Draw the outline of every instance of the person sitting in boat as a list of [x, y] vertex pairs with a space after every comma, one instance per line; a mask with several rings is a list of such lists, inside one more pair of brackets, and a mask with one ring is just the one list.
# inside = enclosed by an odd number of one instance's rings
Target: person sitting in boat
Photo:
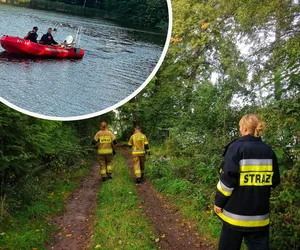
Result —
[[25, 40], [29, 40], [34, 43], [38, 43], [37, 42], [38, 33], [37, 35], [38, 27], [34, 26], [36, 27], [33, 27], [33, 30], [28, 32], [26, 36], [24, 38]]
[[52, 28], [49, 28], [46, 34], [43, 35], [40, 41], [40, 44], [47, 45], [57, 45], [58, 43], [53, 39], [52, 32]]

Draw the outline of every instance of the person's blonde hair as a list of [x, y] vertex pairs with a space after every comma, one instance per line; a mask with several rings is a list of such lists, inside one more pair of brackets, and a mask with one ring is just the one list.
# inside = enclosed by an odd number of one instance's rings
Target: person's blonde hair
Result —
[[239, 122], [239, 126], [243, 128], [246, 128], [250, 133], [256, 137], [260, 137], [262, 134], [265, 128], [265, 123], [261, 120], [259, 116], [255, 114], [246, 114], [248, 115], [244, 115]]

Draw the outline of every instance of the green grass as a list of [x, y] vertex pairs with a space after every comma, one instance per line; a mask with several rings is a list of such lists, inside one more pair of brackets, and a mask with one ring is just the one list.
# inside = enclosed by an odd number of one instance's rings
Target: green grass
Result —
[[[200, 164], [197, 168], [198, 173], [191, 177], [192, 182], [180, 177], [185, 174], [192, 175], [193, 171], [191, 168], [192, 164], [189, 158], [181, 157], [168, 157], [168, 149], [161, 145], [151, 146], [152, 155], [145, 171], [147, 176], [151, 180], [157, 191], [166, 196], [181, 213], [183, 217], [192, 223], [199, 231], [200, 237], [208, 243], [212, 243], [217, 248], [220, 234], [222, 226], [222, 222], [218, 219], [213, 210], [213, 206], [216, 183], [217, 183], [212, 176], [214, 172], [205, 170]], [[247, 249], [246, 248], [243, 242], [242, 249], [243, 250]]]
[[95, 248], [111, 250], [113, 249], [144, 250], [156, 249], [152, 234], [151, 228], [147, 219], [143, 215], [139, 207], [139, 202], [136, 191], [135, 186], [123, 156], [119, 150], [113, 161], [113, 179], [102, 184], [99, 191], [96, 213], [96, 218], [94, 227], [94, 231], [91, 242], [91, 249], [95, 249]]
[[161, 193], [167, 197], [182, 214], [184, 218], [192, 222], [198, 229], [201, 237], [214, 244], [217, 245], [218, 240], [222, 224], [213, 211], [213, 205], [212, 200], [215, 189], [211, 188], [208, 188], [209, 184], [203, 183], [203, 179], [195, 183], [190, 182], [190, 181], [180, 177], [180, 171], [184, 170], [189, 171], [190, 158], [179, 158], [173, 157], [169, 158], [167, 152], [168, 150], [161, 146], [152, 146], [151, 148], [152, 154], [151, 159], [148, 163], [148, 167], [146, 169], [146, 174], [151, 180], [156, 189]]
[[72, 172], [66, 174], [59, 177], [54, 178], [54, 173], [50, 174], [48, 178], [41, 181], [39, 189], [47, 189], [48, 193], [45, 193], [36, 203], [29, 205], [10, 215], [6, 215], [0, 222], [0, 249], [3, 250], [25, 250], [36, 248], [40, 250], [45, 249], [45, 245], [51, 236], [57, 229], [54, 225], [48, 221], [56, 214], [60, 213], [64, 207], [65, 201], [69, 195], [75, 188], [82, 177], [88, 173], [88, 169], [87, 165], [76, 168], [72, 168]]

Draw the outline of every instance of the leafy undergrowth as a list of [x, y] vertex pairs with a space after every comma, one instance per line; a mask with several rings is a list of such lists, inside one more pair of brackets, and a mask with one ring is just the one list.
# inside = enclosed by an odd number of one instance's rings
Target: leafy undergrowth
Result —
[[[167, 148], [160, 146], [151, 147], [152, 152], [151, 161], [147, 164], [146, 171], [147, 177], [150, 178], [157, 190], [167, 196], [188, 220], [194, 221], [200, 232], [204, 237], [217, 244], [222, 224], [213, 211], [214, 198], [216, 185], [218, 176], [216, 163], [211, 156], [211, 162], [204, 163], [194, 158], [180, 157], [169, 156]], [[299, 175], [296, 167], [291, 170], [286, 171], [282, 174], [281, 179], [282, 184], [273, 191], [270, 199], [271, 209], [270, 242], [270, 249], [299, 249], [299, 203], [298, 201], [299, 193], [297, 188]], [[280, 239], [286, 238], [284, 242]], [[244, 245], [242, 249], [246, 249]]]
[[[56, 228], [50, 221], [52, 216], [59, 213], [63, 210], [65, 202], [69, 195], [76, 187], [82, 177], [88, 173], [88, 164], [75, 167], [70, 167], [68, 171], [64, 170], [59, 176], [56, 172], [51, 172], [49, 171], [43, 175], [43, 180], [39, 181], [39, 184], [36, 188], [40, 191], [36, 201], [11, 214], [6, 213], [0, 220], [0, 249], [6, 250], [19, 249], [45, 249], [45, 245]], [[32, 187], [36, 183], [31, 183]], [[33, 193], [28, 195], [34, 195]]]
[[141, 249], [146, 250], [155, 249], [151, 228], [147, 219], [143, 215], [139, 207], [139, 203], [135, 187], [135, 185], [129, 172], [125, 161], [119, 150], [113, 161], [113, 179], [102, 184], [100, 190], [98, 197], [95, 222], [93, 235], [91, 238], [91, 249], [105, 249], [109, 250], [114, 249], [121, 249], [136, 250]]
[[158, 192], [160, 192], [167, 197], [182, 214], [184, 218], [192, 222], [198, 229], [203, 240], [205, 240], [217, 246], [222, 224], [213, 211], [213, 201], [215, 193], [216, 174], [214, 168], [207, 169], [199, 162], [196, 166], [192, 158], [176, 157], [169, 157], [165, 148], [161, 146], [152, 146], [151, 148], [152, 156], [146, 167], [146, 171], [147, 177], [151, 180]]
[[[180, 178], [181, 172], [188, 171], [190, 162], [189, 158], [170, 158], [166, 156], [163, 148], [159, 147], [151, 147], [152, 153], [151, 160], [148, 164], [146, 169], [147, 177], [151, 179], [157, 190], [167, 196], [181, 211], [186, 218], [196, 223], [202, 235], [203, 235], [211, 241], [214, 242], [218, 238], [220, 231], [220, 222], [214, 214], [212, 205], [210, 205], [208, 201], [213, 199], [215, 189], [208, 186], [210, 182], [203, 178], [199, 178], [198, 183], [184, 178]], [[201, 175], [201, 168], [198, 169], [199, 173], [197, 174]], [[190, 176], [194, 180], [197, 176]], [[215, 179], [212, 176], [211, 179]]]

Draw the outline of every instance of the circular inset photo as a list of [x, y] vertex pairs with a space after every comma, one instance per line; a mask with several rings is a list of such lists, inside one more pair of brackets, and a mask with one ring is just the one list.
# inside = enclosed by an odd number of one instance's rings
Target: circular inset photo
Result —
[[128, 1], [114, 1], [110, 0], [100, 1], [95, 0], [69, 1], [53, 1], [49, 0], [37, 1], [19, 1], [18, 5], [10, 5], [8, 1], [0, 1], [0, 83], [1, 87], [0, 101], [9, 106], [19, 111], [36, 117], [54, 120], [77, 120], [96, 116], [107, 112], [118, 107], [133, 97], [142, 90], [153, 77], [162, 63], [167, 51], [171, 34], [172, 17], [170, 0]]

